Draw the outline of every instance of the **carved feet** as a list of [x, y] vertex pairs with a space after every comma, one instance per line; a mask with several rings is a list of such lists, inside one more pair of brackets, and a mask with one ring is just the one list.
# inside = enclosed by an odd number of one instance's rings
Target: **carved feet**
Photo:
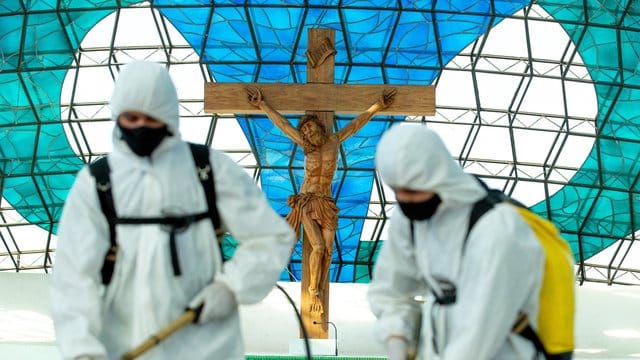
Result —
[[312, 301], [310, 305], [309, 311], [312, 313], [322, 314], [324, 311], [320, 296], [320, 292], [317, 289], [309, 287], [308, 291], [311, 297]]

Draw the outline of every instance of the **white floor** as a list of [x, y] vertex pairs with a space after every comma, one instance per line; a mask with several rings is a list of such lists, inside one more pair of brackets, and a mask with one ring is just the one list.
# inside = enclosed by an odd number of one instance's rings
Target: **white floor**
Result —
[[[576, 359], [640, 359], [640, 287], [627, 287], [590, 284], [578, 288], [576, 316]], [[24, 360], [59, 359], [54, 343], [55, 337], [48, 304], [49, 276], [41, 274], [0, 273], [0, 356], [4, 360]], [[368, 308], [365, 297], [367, 286], [358, 284], [332, 284], [331, 290], [330, 319], [338, 329], [338, 355], [384, 356], [384, 349], [375, 339], [373, 331], [374, 318]], [[298, 338], [297, 320], [286, 298], [276, 289], [265, 300], [256, 305], [242, 307], [241, 312], [247, 352], [255, 354], [288, 354], [292, 343]], [[299, 283], [281, 283], [294, 300], [299, 300]], [[330, 337], [335, 338], [334, 331], [330, 329]]]

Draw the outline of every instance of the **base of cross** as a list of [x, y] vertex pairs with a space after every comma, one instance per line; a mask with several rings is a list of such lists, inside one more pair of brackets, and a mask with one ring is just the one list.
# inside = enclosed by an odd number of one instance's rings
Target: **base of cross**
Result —
[[[307, 259], [309, 259], [312, 247], [303, 232], [303, 250], [301, 296], [301, 306], [300, 310], [303, 323], [307, 332], [307, 336], [312, 339], [328, 339], [329, 303], [329, 286], [328, 275], [318, 286], [320, 305], [322, 311], [312, 311], [317, 309], [317, 299], [308, 292], [310, 273], [309, 275], [310, 268]], [[301, 329], [300, 334], [300, 338], [305, 337]], [[328, 272], [328, 268], [323, 270]], [[332, 249], [328, 249], [331, 253]]]

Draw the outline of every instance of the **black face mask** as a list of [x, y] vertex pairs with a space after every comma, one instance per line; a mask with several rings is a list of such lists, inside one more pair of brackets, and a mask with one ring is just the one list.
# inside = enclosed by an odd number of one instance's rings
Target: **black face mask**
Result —
[[421, 202], [397, 202], [406, 217], [412, 220], [425, 220], [431, 218], [435, 213], [438, 207], [441, 203], [441, 199], [436, 193], [433, 197], [428, 200]]
[[127, 144], [131, 150], [139, 156], [144, 157], [150, 155], [162, 141], [167, 136], [171, 136], [171, 134], [168, 130], [166, 125], [160, 128], [139, 127], [135, 128], [124, 128], [118, 123], [121, 133], [121, 137]]

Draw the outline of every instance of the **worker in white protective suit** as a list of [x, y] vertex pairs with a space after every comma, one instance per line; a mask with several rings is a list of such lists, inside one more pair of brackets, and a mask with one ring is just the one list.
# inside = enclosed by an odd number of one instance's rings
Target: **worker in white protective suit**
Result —
[[[399, 125], [391, 128], [380, 140], [376, 155], [376, 168], [384, 182], [395, 192], [398, 207], [391, 218], [388, 233], [377, 262], [368, 294], [370, 305], [377, 318], [377, 333], [385, 344], [390, 360], [406, 360], [411, 349], [417, 348], [418, 358], [451, 360], [516, 359], [534, 359], [536, 354], [533, 344], [511, 331], [520, 310], [527, 314], [532, 326], [536, 328], [544, 255], [541, 247], [528, 226], [513, 207], [500, 203], [483, 216], [472, 229], [463, 248], [472, 205], [486, 196], [486, 191], [473, 176], [465, 173], [453, 159], [437, 134], [423, 125]], [[415, 300], [423, 296], [424, 304]]]
[[[52, 308], [58, 345], [64, 359], [120, 359], [122, 355], [177, 318], [188, 308], [202, 307], [197, 323], [186, 326], [145, 354], [140, 359], [244, 359], [244, 354], [237, 305], [256, 303], [269, 293], [287, 263], [294, 240], [293, 229], [272, 209], [249, 175], [223, 153], [211, 149], [209, 156], [215, 184], [216, 202], [221, 222], [239, 243], [234, 257], [223, 263], [211, 220], [197, 221], [175, 235], [176, 251], [181, 268], [180, 276], [172, 271], [168, 232], [159, 224], [116, 224], [118, 250], [113, 277], [108, 286], [101, 285], [100, 272], [110, 243], [108, 223], [101, 209], [94, 179], [86, 166], [80, 171], [67, 199], [59, 227], [52, 291]], [[188, 144], [180, 139], [177, 90], [164, 66], [147, 62], [134, 62], [123, 68], [116, 83], [111, 102], [112, 118], [117, 124], [113, 132], [113, 151], [108, 156], [114, 204], [118, 217], [161, 217], [165, 215], [206, 211], [207, 203]]]

